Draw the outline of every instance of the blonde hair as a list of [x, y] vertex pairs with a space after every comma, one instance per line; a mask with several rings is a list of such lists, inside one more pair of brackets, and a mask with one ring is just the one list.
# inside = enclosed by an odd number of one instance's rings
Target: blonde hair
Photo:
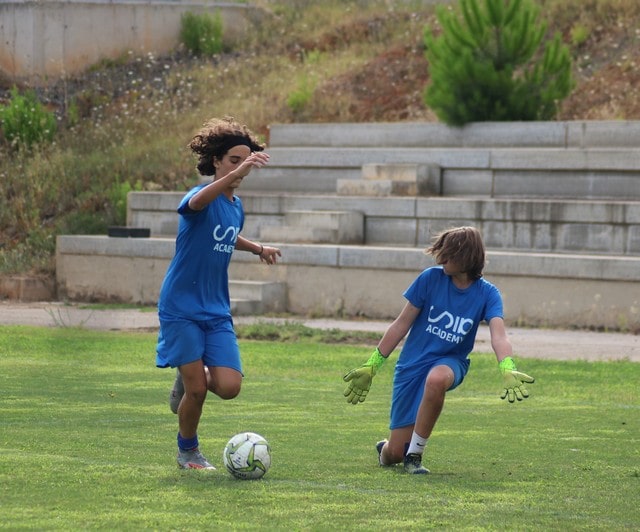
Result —
[[435, 236], [431, 246], [425, 250], [425, 253], [432, 255], [438, 264], [443, 264], [449, 261], [455, 262], [471, 279], [476, 280], [482, 277], [482, 272], [486, 262], [485, 255], [485, 249], [482, 237], [480, 233], [476, 228], [468, 226], [464, 226], [446, 230]]

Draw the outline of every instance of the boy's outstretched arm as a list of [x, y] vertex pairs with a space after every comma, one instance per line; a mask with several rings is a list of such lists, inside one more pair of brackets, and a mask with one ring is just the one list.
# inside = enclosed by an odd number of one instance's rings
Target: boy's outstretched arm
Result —
[[406, 303], [405, 307], [394, 321], [388, 328], [382, 338], [378, 346], [368, 360], [363, 365], [348, 372], [342, 379], [349, 384], [343, 393], [348, 402], [355, 405], [364, 401], [370, 389], [373, 378], [388, 357], [402, 339], [408, 332], [419, 313], [421, 309], [414, 307], [411, 303]]
[[516, 398], [519, 402], [530, 395], [524, 383], [532, 383], [536, 380], [527, 374], [517, 371], [515, 362], [512, 356], [513, 352], [511, 344], [506, 333], [503, 319], [497, 317], [492, 319], [489, 323], [492, 347], [495, 353], [503, 379], [504, 387], [500, 396], [503, 399], [507, 399], [511, 403], [515, 402]]

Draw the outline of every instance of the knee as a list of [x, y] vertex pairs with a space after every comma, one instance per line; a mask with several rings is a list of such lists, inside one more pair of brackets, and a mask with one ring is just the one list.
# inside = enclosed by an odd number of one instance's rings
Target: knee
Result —
[[431, 371], [427, 377], [425, 389], [427, 393], [444, 394], [450, 388], [453, 383], [454, 377], [453, 373], [449, 368], [445, 368], [449, 371]]
[[234, 382], [232, 383], [226, 383], [221, 385], [219, 384], [213, 392], [217, 395], [224, 400], [229, 400], [234, 398], [238, 396], [240, 392], [241, 388], [241, 382]]
[[198, 387], [197, 389], [193, 389], [185, 391], [185, 394], [191, 401], [201, 405], [204, 403], [206, 396], [207, 391], [206, 387], [201, 387], [203, 388]]
[[389, 463], [399, 463], [403, 461], [405, 453], [405, 448], [408, 444], [408, 442], [397, 442], [389, 441], [386, 446], [385, 457]]

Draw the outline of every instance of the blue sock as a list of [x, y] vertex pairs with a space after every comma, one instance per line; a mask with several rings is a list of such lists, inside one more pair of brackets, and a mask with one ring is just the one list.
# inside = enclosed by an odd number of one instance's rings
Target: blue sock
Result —
[[178, 433], [177, 437], [178, 445], [179, 449], [183, 451], [190, 451], [198, 448], [198, 436], [196, 435], [191, 438], [184, 438]]

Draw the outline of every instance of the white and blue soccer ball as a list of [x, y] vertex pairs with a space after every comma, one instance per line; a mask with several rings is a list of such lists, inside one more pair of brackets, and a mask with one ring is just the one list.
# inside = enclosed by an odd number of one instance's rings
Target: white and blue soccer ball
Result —
[[269, 469], [271, 465], [271, 451], [270, 446], [266, 439], [258, 434], [250, 432], [244, 432], [235, 435], [229, 440], [225, 447], [223, 454], [223, 461], [226, 468], [232, 476], [238, 479], [258, 479], [263, 477]]

